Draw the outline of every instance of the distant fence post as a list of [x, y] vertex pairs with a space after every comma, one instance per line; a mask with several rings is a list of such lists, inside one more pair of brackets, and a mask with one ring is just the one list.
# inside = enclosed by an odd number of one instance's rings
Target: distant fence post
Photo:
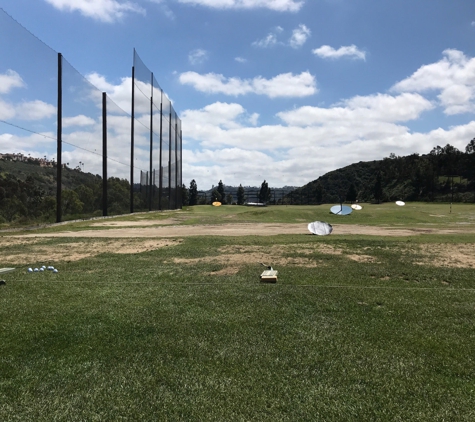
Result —
[[57, 204], [56, 209], [56, 222], [61, 222], [62, 218], [62, 206], [61, 208], [62, 196], [61, 194], [62, 190], [62, 54], [58, 52], [58, 77], [57, 100], [57, 191], [56, 200]]
[[108, 202], [107, 193], [108, 195], [107, 184], [108, 179], [107, 170], [107, 96], [104, 91], [102, 94], [102, 145], [103, 149], [102, 154], [102, 162], [103, 184], [103, 216], [108, 216]]

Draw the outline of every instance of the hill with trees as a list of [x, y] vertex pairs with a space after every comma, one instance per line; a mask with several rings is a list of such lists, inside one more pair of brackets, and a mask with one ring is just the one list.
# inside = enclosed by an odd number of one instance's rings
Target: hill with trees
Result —
[[361, 202], [373, 202], [403, 200], [408, 201], [420, 201], [475, 202], [475, 137], [469, 143], [463, 152], [448, 144], [444, 147], [437, 146], [425, 155], [414, 154], [407, 156], [397, 156], [393, 154], [381, 160], [356, 163], [325, 174], [304, 186], [296, 189], [287, 195], [286, 200], [294, 204], [313, 204], [339, 202], [353, 202], [357, 200]]

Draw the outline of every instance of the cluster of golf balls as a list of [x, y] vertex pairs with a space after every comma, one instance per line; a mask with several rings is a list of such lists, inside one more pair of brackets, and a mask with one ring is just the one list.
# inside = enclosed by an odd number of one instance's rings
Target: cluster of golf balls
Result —
[[51, 266], [46, 267], [44, 264], [43, 266], [38, 268], [34, 268], [34, 269], [30, 267], [28, 270], [29, 273], [34, 272], [44, 272], [45, 270], [49, 270], [53, 272], [54, 273], [58, 273], [58, 270]]

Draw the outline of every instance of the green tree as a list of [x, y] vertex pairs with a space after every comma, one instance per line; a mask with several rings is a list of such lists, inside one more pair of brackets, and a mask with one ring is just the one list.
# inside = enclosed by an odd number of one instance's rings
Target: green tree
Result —
[[229, 205], [233, 204], [233, 199], [234, 201], [233, 195], [230, 193], [229, 192], [226, 196], [226, 204], [231, 204]]
[[211, 203], [216, 202], [222, 202], [221, 194], [219, 192], [217, 188], [216, 188], [212, 190], [211, 197]]
[[75, 214], [81, 213], [83, 209], [83, 203], [79, 199], [78, 195], [75, 191], [64, 189], [61, 194], [61, 201], [62, 215]]
[[375, 181], [374, 186], [373, 192], [374, 196], [378, 203], [379, 204], [382, 198], [383, 193], [382, 184], [382, 176], [380, 171], [378, 171]]
[[239, 205], [243, 205], [245, 201], [245, 193], [244, 189], [241, 184], [240, 184], [237, 191], [237, 204]]
[[466, 147], [465, 150], [466, 153], [469, 154], [475, 153], [475, 138], [473, 139], [472, 139]]
[[315, 188], [315, 197], [317, 204], [321, 204], [323, 200], [323, 195], [324, 191], [322, 183], [321, 184], [320, 180], [317, 180]]
[[181, 190], [182, 196], [182, 205], [185, 206], [189, 205], [189, 201], [188, 190], [185, 185], [186, 184], [182, 184]]
[[198, 201], [198, 190], [196, 181], [194, 179], [190, 182], [189, 193], [189, 200], [188, 198], [189, 204], [190, 206], [197, 205]]
[[86, 213], [92, 213], [95, 209], [94, 199], [95, 200], [93, 191], [90, 187], [83, 185], [81, 185], [74, 189], [78, 196], [78, 199], [83, 203], [83, 207], [82, 211]]
[[260, 189], [258, 199], [259, 197], [259, 202], [263, 202], [264, 203], [268, 202], [271, 196], [271, 189], [269, 189], [268, 184], [265, 179], [262, 184]]
[[349, 201], [353, 202], [356, 201], [357, 197], [357, 192], [354, 183], [351, 183], [348, 190], [346, 194], [346, 200]]
[[226, 203], [225, 194], [224, 185], [221, 179], [218, 184], [217, 191], [219, 193], [221, 200], [219, 201], [223, 203], [221, 204], [225, 204]]

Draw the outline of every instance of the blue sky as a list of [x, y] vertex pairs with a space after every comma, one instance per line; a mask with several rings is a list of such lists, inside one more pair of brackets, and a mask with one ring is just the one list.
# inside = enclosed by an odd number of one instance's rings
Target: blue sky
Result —
[[[237, 0], [0, 0], [0, 7], [52, 49], [63, 54], [69, 63], [101, 90], [105, 90], [125, 111], [130, 111], [130, 79], [134, 47], [170, 98], [183, 123], [183, 182], [187, 185], [195, 178], [199, 189], [207, 189], [221, 180], [228, 185], [259, 185], [265, 178], [270, 186], [303, 185], [329, 171], [360, 161], [377, 160], [395, 154], [428, 153], [434, 146], [450, 144], [462, 150], [475, 135], [475, 1], [464, 0]], [[20, 83], [21, 71], [9, 68], [0, 59], [0, 120], [6, 121]], [[51, 155], [55, 150], [46, 146], [32, 148], [7, 125], [0, 125], [0, 152], [19, 151], [32, 154]], [[41, 104], [46, 109], [56, 103], [45, 94]], [[3, 32], [0, 44], [8, 43]]]

